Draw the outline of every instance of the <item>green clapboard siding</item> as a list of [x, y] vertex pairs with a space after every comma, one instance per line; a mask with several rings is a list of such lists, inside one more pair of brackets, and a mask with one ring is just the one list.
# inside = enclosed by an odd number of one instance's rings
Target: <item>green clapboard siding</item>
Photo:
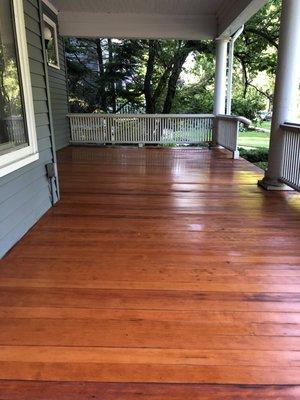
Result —
[[53, 161], [53, 154], [51, 146], [51, 136], [49, 124], [49, 112], [48, 108], [46, 86], [41, 36], [41, 25], [39, 17], [39, 7], [38, 0], [24, 0], [24, 8], [29, 57], [33, 92], [39, 152], [39, 160], [1, 178], [0, 181], [0, 258], [26, 233], [51, 206], [51, 198], [48, 181], [46, 175], [45, 164]]
[[[68, 100], [66, 78], [65, 60], [64, 51], [64, 43], [62, 37], [58, 36], [59, 46], [60, 69], [59, 70], [48, 65], [48, 71], [51, 103], [52, 115], [54, 130], [55, 144], [56, 150], [58, 150], [69, 145], [70, 137], [70, 130], [68, 118], [66, 116], [68, 112]], [[55, 22], [59, 33], [57, 17], [44, 3], [43, 6], [43, 11], [51, 20]]]

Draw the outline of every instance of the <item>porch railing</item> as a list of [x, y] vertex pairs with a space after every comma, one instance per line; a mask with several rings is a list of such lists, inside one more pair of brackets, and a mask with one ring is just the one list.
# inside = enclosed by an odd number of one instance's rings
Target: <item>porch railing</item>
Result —
[[20, 116], [10, 116], [12, 117], [7, 117], [2, 120], [2, 124], [6, 134], [9, 142], [13, 142], [16, 146], [20, 145], [25, 144], [27, 140], [24, 125], [24, 118]]
[[284, 142], [283, 161], [282, 168], [281, 181], [291, 187], [300, 192], [300, 124], [286, 123], [280, 126], [283, 131], [284, 137]]
[[182, 115], [146, 114], [75, 114], [68, 114], [70, 122], [71, 134], [71, 142], [74, 144], [196, 144], [210, 142], [212, 138], [213, 115], [209, 114]]
[[214, 128], [214, 144], [219, 145], [233, 152], [233, 158], [235, 159], [239, 158], [238, 142], [240, 123], [244, 123], [248, 127], [252, 122], [244, 117], [225, 115], [219, 115], [215, 117]]

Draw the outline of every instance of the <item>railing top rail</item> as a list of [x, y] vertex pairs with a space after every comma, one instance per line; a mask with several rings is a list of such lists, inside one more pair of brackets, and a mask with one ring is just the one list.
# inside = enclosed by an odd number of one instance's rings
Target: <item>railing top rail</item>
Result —
[[300, 124], [287, 122], [285, 123], [280, 125], [280, 128], [284, 131], [288, 131], [286, 130], [292, 131], [296, 133], [300, 133]]
[[68, 116], [66, 117], [86, 117], [101, 118], [105, 117], [122, 118], [120, 119], [129, 118], [212, 118], [215, 116], [212, 114], [106, 114], [84, 113], [70, 113], [66, 115]]
[[19, 116], [14, 115], [7, 117], [3, 118], [3, 120], [7, 121], [16, 120], [22, 120], [24, 119], [23, 116]]
[[222, 120], [227, 120], [239, 122], [243, 123], [248, 126], [251, 125], [251, 121], [248, 119], [244, 117], [240, 116], [227, 115], [219, 114], [221, 115], [217, 115], [216, 118]]

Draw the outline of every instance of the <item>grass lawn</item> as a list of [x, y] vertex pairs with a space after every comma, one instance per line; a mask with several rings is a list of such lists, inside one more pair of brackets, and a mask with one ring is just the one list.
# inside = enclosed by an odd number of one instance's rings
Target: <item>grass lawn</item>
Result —
[[269, 142], [270, 134], [268, 133], [253, 131], [246, 131], [244, 132], [240, 132], [238, 145], [241, 147], [249, 149], [268, 148], [269, 146]]
[[271, 128], [271, 121], [263, 121], [257, 125], [260, 128], [266, 129], [270, 130]]
[[[251, 130], [247, 131], [244, 131], [240, 132], [239, 139], [239, 147], [242, 147], [246, 149], [254, 149], [267, 148], [269, 147], [269, 143], [270, 133], [262, 132]], [[258, 126], [261, 128], [268, 129], [270, 129], [270, 122], [264, 122]]]

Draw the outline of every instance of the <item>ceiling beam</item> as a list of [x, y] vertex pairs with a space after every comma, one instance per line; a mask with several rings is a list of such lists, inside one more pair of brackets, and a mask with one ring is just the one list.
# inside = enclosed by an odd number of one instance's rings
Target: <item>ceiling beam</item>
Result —
[[217, 18], [213, 15], [188, 15], [134, 14], [95, 13], [62, 11], [59, 15], [60, 34], [63, 36], [86, 37], [99, 37], [132, 38], [181, 39], [201, 40], [215, 38], [217, 30]]

